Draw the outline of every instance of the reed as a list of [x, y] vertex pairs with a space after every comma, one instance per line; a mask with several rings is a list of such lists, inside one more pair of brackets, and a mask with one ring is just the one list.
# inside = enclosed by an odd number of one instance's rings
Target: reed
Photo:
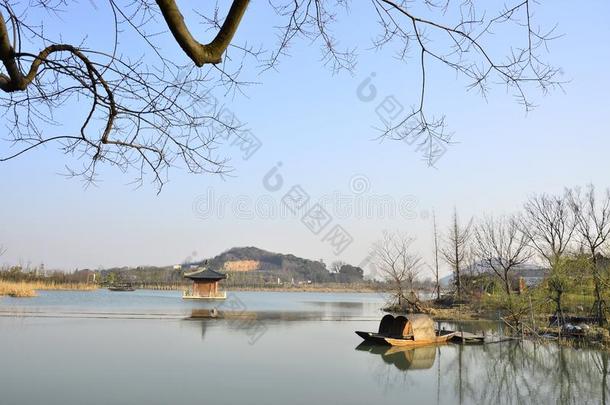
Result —
[[84, 290], [88, 291], [97, 289], [97, 285], [84, 283], [60, 283], [44, 281], [31, 281], [13, 282], [4, 280], [0, 280], [0, 296], [23, 297], [31, 297], [36, 296], [36, 290]]
[[23, 297], [31, 297], [36, 296], [36, 291], [30, 287], [30, 283], [22, 282], [14, 282], [0, 281], [0, 296]]

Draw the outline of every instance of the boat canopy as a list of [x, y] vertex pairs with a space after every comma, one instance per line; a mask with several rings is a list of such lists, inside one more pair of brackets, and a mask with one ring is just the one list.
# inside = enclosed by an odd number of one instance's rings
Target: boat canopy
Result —
[[383, 317], [379, 326], [379, 334], [385, 334], [397, 337], [412, 337], [415, 341], [424, 340], [432, 340], [436, 338], [436, 335], [434, 325], [434, 321], [427, 314], [413, 314], [406, 316], [408, 317], [402, 316], [394, 317], [388, 314]]
[[411, 335], [409, 325], [408, 319], [403, 316], [397, 316], [394, 320], [390, 333], [391, 336], [402, 337]]
[[412, 315], [409, 315], [408, 320], [409, 320], [408, 324], [411, 328], [412, 333], [415, 341], [422, 340], [428, 340], [435, 339], [436, 335], [434, 326], [434, 322], [431, 317], [425, 314], [416, 314]]
[[394, 322], [394, 316], [387, 314], [381, 319], [378, 331], [379, 334], [389, 334], [392, 328], [392, 326]]

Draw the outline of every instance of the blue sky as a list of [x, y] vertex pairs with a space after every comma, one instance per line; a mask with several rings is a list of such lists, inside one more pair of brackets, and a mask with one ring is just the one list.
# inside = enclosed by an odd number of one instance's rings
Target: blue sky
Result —
[[[557, 23], [562, 37], [551, 44], [549, 59], [564, 70], [565, 92], [557, 91], [544, 96], [533, 93], [538, 108], [527, 114], [501, 86], [492, 91], [487, 100], [465, 90], [465, 83], [441, 67], [431, 67], [427, 101], [430, 112], [445, 114], [455, 142], [434, 168], [427, 167], [414, 147], [400, 142], [377, 142], [374, 127], [380, 125], [374, 103], [361, 102], [356, 95], [357, 86], [374, 71], [379, 97], [394, 96], [406, 107], [415, 101], [419, 90], [415, 64], [396, 61], [389, 52], [366, 51], [376, 30], [370, 9], [359, 2], [336, 27], [337, 36], [346, 45], [357, 45], [360, 55], [355, 73], [333, 75], [319, 63], [320, 50], [305, 41], [296, 43], [277, 71], [257, 75], [255, 68], [245, 72], [261, 84], [250, 86], [243, 95], [224, 101], [264, 144], [250, 160], [242, 161], [238, 148], [225, 147], [235, 171], [225, 179], [207, 175], [190, 175], [178, 169], [170, 171], [170, 181], [159, 196], [152, 185], [135, 190], [127, 184], [132, 178], [108, 168], [97, 186], [85, 189], [80, 181], [59, 176], [66, 159], [51, 146], [0, 166], [0, 180], [3, 193], [0, 215], [0, 242], [7, 250], [0, 263], [45, 263], [45, 267], [69, 269], [102, 266], [180, 263], [188, 257], [208, 257], [234, 246], [253, 245], [270, 250], [332, 261], [338, 258], [358, 265], [384, 229], [402, 230], [418, 238], [415, 247], [428, 261], [432, 252], [431, 213], [435, 209], [441, 229], [447, 224], [454, 204], [462, 217], [516, 212], [526, 197], [534, 192], [559, 192], [566, 186], [593, 184], [600, 188], [608, 187], [608, 154], [610, 139], [605, 135], [610, 109], [607, 99], [610, 89], [607, 70], [610, 60], [610, 49], [604, 45], [610, 37], [610, 27], [605, 20], [610, 13], [610, 3], [603, 1], [573, 2], [544, 2], [536, 11], [537, 23], [549, 27]], [[338, 257], [330, 245], [311, 233], [297, 217], [255, 214], [256, 205], [280, 207], [281, 196], [293, 185], [299, 185], [314, 199], [337, 196], [368, 201], [383, 198], [408, 202], [407, 214], [370, 218], [354, 215], [334, 216], [332, 223], [346, 228], [354, 242]], [[273, 46], [267, 2], [253, 1], [236, 39]], [[87, 34], [91, 45], [108, 46], [103, 30], [104, 19], [86, 2], [68, 16], [75, 38]], [[264, 175], [279, 161], [285, 187], [272, 193], [263, 186]], [[193, 206], [201, 208], [212, 194], [214, 207], [225, 201], [224, 215], [194, 212]], [[169, 37], [162, 40], [165, 53], [186, 61], [185, 57]], [[350, 182], [355, 176], [366, 184], [361, 195], [350, 189]], [[3, 153], [9, 145], [1, 143]]]

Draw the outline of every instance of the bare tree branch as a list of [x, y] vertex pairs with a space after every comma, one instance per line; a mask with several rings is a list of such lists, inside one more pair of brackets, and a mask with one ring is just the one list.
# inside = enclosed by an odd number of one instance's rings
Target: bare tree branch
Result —
[[521, 230], [527, 237], [531, 245], [549, 264], [551, 269], [568, 250], [573, 240], [575, 228], [575, 222], [567, 199], [563, 196], [556, 196], [543, 194], [532, 196], [524, 205], [524, 214], [521, 220]]
[[566, 191], [568, 200], [571, 207], [575, 221], [576, 233], [580, 243], [588, 252], [593, 276], [595, 300], [593, 307], [593, 312], [598, 322], [599, 326], [603, 326], [606, 320], [604, 315], [605, 307], [605, 301], [602, 295], [603, 288], [602, 271], [600, 268], [599, 257], [606, 246], [610, 236], [610, 190], [606, 189], [601, 200], [598, 200], [594, 185], [589, 185], [583, 193], [580, 188], [569, 189]]
[[475, 250], [477, 257], [485, 263], [500, 279], [503, 283], [507, 294], [511, 295], [511, 273], [530, 259], [532, 254], [529, 250], [529, 240], [526, 235], [520, 231], [518, 220], [514, 217], [493, 219], [493, 217], [487, 217], [475, 226], [474, 231], [475, 239], [476, 243]]
[[[409, 113], [397, 122], [388, 124], [382, 131], [381, 137], [396, 140], [406, 140], [428, 150], [428, 164], [433, 165], [443, 148], [434, 148], [437, 142], [450, 143], [452, 134], [448, 132], [444, 115], [436, 118], [426, 112], [426, 92], [429, 81], [427, 74], [429, 65], [434, 62], [443, 65], [469, 81], [467, 89], [478, 89], [485, 98], [491, 81], [496, 80], [514, 92], [515, 96], [528, 112], [535, 106], [528, 95], [530, 87], [535, 86], [544, 92], [563, 85], [557, 78], [562, 71], [541, 59], [540, 51], [545, 50], [549, 41], [555, 39], [554, 28], [545, 32], [532, 26], [531, 0], [520, 1], [511, 6], [507, 5], [491, 17], [478, 13], [473, 1], [457, 2], [457, 6], [450, 11], [451, 0], [438, 4], [431, 1], [424, 1], [430, 8], [439, 10], [439, 20], [414, 15], [412, 2], [399, 2], [391, 0], [371, 0], [378, 16], [383, 32], [374, 44], [379, 48], [398, 41], [400, 51], [398, 57], [405, 60], [413, 43], [419, 50], [418, 55], [421, 84], [419, 100], [411, 109]], [[485, 43], [492, 37], [497, 26], [510, 23], [524, 31], [523, 44], [511, 46], [510, 54], [503, 59], [495, 57], [491, 46]], [[460, 18], [452, 23], [440, 21], [455, 13]]]
[[[225, 173], [227, 159], [217, 155], [217, 147], [230, 136], [239, 135], [244, 125], [219, 116], [223, 105], [213, 95], [217, 88], [226, 95], [244, 92], [242, 88], [252, 82], [239, 79], [246, 59], [254, 59], [264, 69], [274, 69], [298, 38], [320, 45], [323, 63], [334, 71], [353, 71], [356, 63], [356, 47], [340, 46], [332, 27], [341, 17], [348, 18], [350, 0], [268, 0], [268, 4], [281, 21], [277, 26], [278, 42], [269, 52], [247, 43], [235, 44], [235, 35], [250, 0], [232, 0], [228, 13], [194, 11], [214, 34], [212, 41], [204, 44], [196, 40], [175, 0], [136, 0], [126, 3], [108, 1], [110, 46], [108, 50], [88, 48], [86, 36], [79, 41], [64, 41], [64, 34], [46, 30], [45, 23], [71, 11], [65, 1], [33, 0], [26, 4], [5, 0], [0, 0], [0, 104], [8, 131], [7, 141], [13, 150], [0, 156], [0, 162], [16, 158], [32, 150], [53, 143], [81, 167], [76, 168], [69, 162], [68, 175], [83, 177], [88, 184], [95, 181], [101, 163], [126, 172], [135, 170], [137, 185], [150, 176], [159, 189], [166, 182], [169, 168], [178, 166], [195, 173]], [[492, 84], [504, 84], [529, 111], [533, 107], [531, 91], [534, 87], [544, 92], [560, 86], [560, 70], [543, 60], [541, 53], [556, 36], [553, 29], [544, 31], [533, 24], [533, 0], [515, 0], [502, 7], [472, 0], [457, 2], [452, 0], [411, 2], [387, 0], [370, 0], [371, 15], [378, 20], [381, 33], [373, 43], [375, 47], [398, 46], [400, 59], [407, 61], [414, 47], [421, 84], [417, 97], [408, 113], [380, 130], [382, 139], [408, 140], [427, 152], [429, 164], [433, 165], [442, 149], [436, 145], [451, 142], [444, 115], [429, 112], [429, 86], [435, 82], [430, 65], [441, 65], [468, 81], [468, 89], [478, 89], [484, 97]], [[179, 65], [166, 55], [156, 39], [167, 28], [193, 64]], [[498, 51], [493, 44], [497, 27], [514, 28], [507, 49]], [[33, 24], [29, 12], [36, 9], [47, 13], [40, 24]], [[66, 114], [78, 119], [78, 129], [60, 117]], [[125, 47], [122, 35], [135, 35], [136, 40]], [[82, 113], [82, 105], [89, 107]]]
[[175, 39], [183, 50], [199, 68], [207, 63], [217, 64], [222, 62], [222, 55], [226, 50], [230, 43], [237, 29], [249, 3], [249, 0], [233, 0], [231, 7], [225, 20], [215, 38], [209, 43], [204, 45], [200, 43], [193, 37], [185, 23], [184, 18], [174, 0], [156, 0], [166, 22]]
[[373, 245], [371, 255], [376, 268], [385, 279], [392, 285], [394, 298], [396, 299], [399, 308], [403, 309], [407, 308], [411, 310], [415, 309], [419, 311], [418, 303], [407, 297], [406, 290], [413, 293], [414, 282], [419, 273], [422, 262], [421, 257], [412, 251], [411, 245], [415, 239], [403, 234], [384, 232], [383, 237]]
[[[0, 108], [4, 109], [10, 138], [6, 139], [17, 149], [0, 156], [0, 162], [8, 161], [34, 149], [53, 143], [59, 144], [62, 151], [76, 159], [82, 166], [78, 168], [66, 167], [67, 175], [81, 177], [89, 184], [95, 182], [100, 163], [108, 164], [126, 172], [134, 169], [138, 174], [133, 183], [140, 186], [146, 176], [150, 176], [159, 190], [167, 180], [166, 173], [170, 167], [180, 165], [192, 173], [223, 173], [227, 172], [226, 159], [215, 155], [214, 151], [220, 141], [232, 135], [239, 136], [243, 124], [221, 117], [221, 106], [211, 93], [216, 85], [211, 80], [211, 71], [177, 65], [161, 57], [162, 70], [152, 68], [139, 59], [119, 58], [115, 48], [111, 54], [63, 43], [56, 43], [41, 35], [44, 30], [24, 22], [6, 1], [0, 4], [10, 17], [6, 20], [0, 7], [0, 58], [8, 74], [0, 73], [0, 89], [6, 94], [0, 97]], [[64, 122], [57, 122], [54, 116], [65, 108], [74, 116], [74, 107], [84, 102], [91, 107], [84, 113], [79, 129], [74, 128], [67, 133], [53, 133], [53, 127], [70, 127]], [[135, 17], [111, 3], [115, 12], [115, 30], [118, 37], [122, 23], [134, 28], [140, 33], [142, 28], [134, 23]], [[24, 33], [30, 33], [29, 42], [51, 43], [37, 52], [20, 51]], [[11, 45], [7, 24], [11, 24], [15, 34]], [[120, 15], [129, 16], [130, 21], [117, 19]]]

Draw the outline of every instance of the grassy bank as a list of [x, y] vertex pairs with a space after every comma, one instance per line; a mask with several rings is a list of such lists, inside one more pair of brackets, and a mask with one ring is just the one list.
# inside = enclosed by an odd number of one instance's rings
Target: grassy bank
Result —
[[[462, 303], [454, 303], [430, 301], [425, 301], [426, 312], [432, 316], [436, 321], [484, 321], [503, 322], [506, 328], [506, 333], [518, 337], [543, 341], [553, 340], [562, 345], [610, 350], [610, 329], [606, 327], [600, 327], [591, 322], [570, 321], [581, 328], [580, 332], [571, 333], [570, 330], [556, 325], [551, 325], [550, 319], [554, 309], [552, 303], [530, 294], [515, 294], [510, 297], [498, 295], [486, 295], [478, 298], [470, 297]], [[593, 302], [592, 297], [578, 294], [566, 294], [564, 310], [564, 315], [568, 324], [570, 317], [588, 316], [587, 310]]]
[[97, 289], [97, 286], [93, 284], [79, 283], [61, 283], [38, 281], [29, 281], [15, 282], [0, 280], [0, 296], [23, 297], [32, 297], [36, 296], [36, 290], [75, 290], [88, 291]]

